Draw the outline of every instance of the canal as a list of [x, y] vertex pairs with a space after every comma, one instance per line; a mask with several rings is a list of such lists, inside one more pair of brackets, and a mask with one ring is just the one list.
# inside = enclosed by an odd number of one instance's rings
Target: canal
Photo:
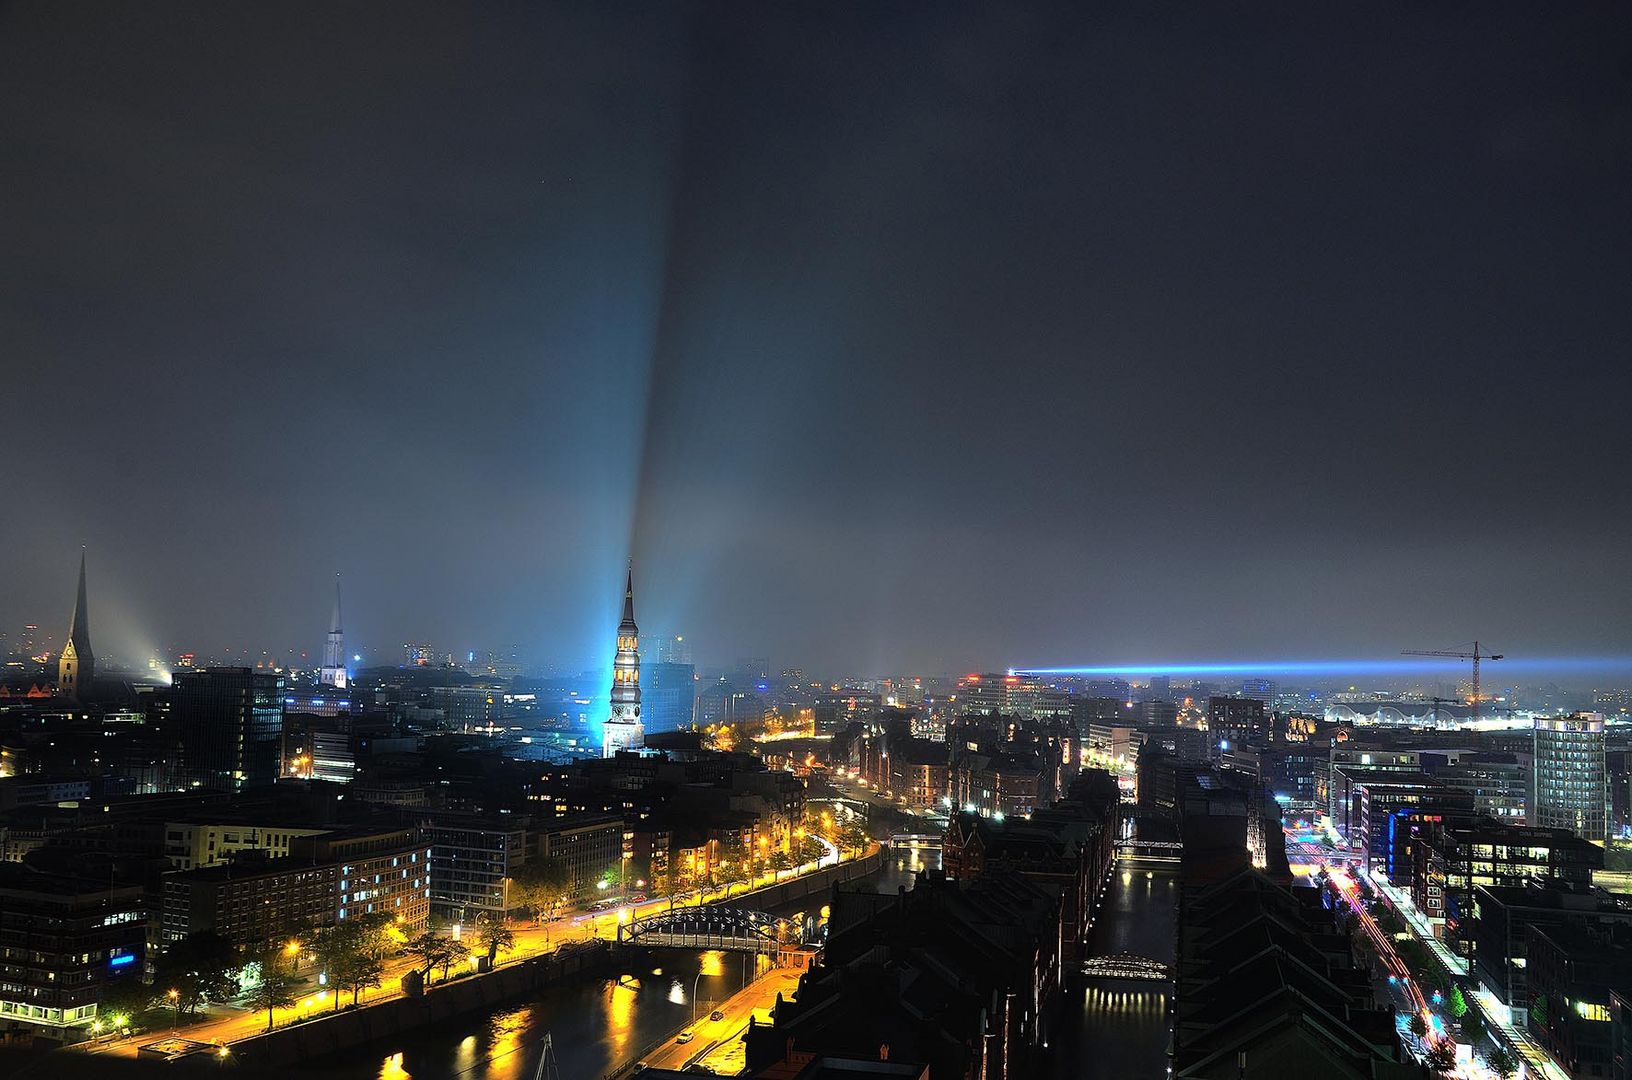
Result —
[[[1056, 1077], [1092, 1080], [1158, 1080], [1167, 1076], [1170, 1027], [1168, 984], [1117, 979], [1067, 987], [1061, 1011], [1052, 1031]], [[1175, 928], [1179, 889], [1176, 870], [1159, 866], [1147, 868], [1122, 862], [1115, 871], [1101, 911], [1090, 950], [1092, 955], [1129, 954], [1144, 956], [1172, 965], [1176, 957]]]
[[[596, 1080], [666, 1040], [693, 1016], [737, 992], [752, 975], [756, 957], [737, 952], [661, 950], [653, 961], [616, 978], [558, 984], [535, 1001], [438, 1025], [325, 1059], [302, 1069], [305, 1076], [352, 1080], [532, 1080], [545, 1034], [551, 1035], [561, 1077], [567, 1080]], [[892, 894], [902, 884], [910, 888], [916, 870], [939, 863], [939, 849], [897, 853], [878, 871], [854, 885]], [[774, 914], [794, 915], [797, 904]]]
[[[609, 979], [559, 984], [537, 1000], [430, 1027], [313, 1063], [302, 1075], [340, 1080], [532, 1080], [544, 1035], [551, 1036], [562, 1078], [594, 1080], [650, 1051], [697, 1013], [734, 994], [752, 974], [755, 957], [733, 952], [663, 950], [646, 964]], [[1158, 1080], [1166, 1075], [1168, 1032], [1167, 994], [1156, 983], [1108, 982], [1069, 988], [1052, 1032], [1056, 1078]], [[1135, 953], [1170, 963], [1174, 960], [1173, 928], [1177, 902], [1177, 876], [1165, 869], [1118, 870], [1107, 894], [1093, 949], [1095, 953]], [[856, 884], [885, 894], [911, 887], [916, 871], [941, 864], [938, 847], [893, 852], [883, 868]], [[793, 907], [775, 914], [794, 915]]]

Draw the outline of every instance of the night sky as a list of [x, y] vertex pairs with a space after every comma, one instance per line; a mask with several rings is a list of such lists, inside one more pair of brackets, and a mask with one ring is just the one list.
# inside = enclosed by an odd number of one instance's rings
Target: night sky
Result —
[[1632, 654], [1632, 375], [1632, 9], [1623, 4], [1270, 5], [636, 4], [37, 4], [0, 5], [0, 438], [6, 469], [0, 528], [0, 623], [67, 624], [79, 544], [90, 547], [93, 635], [100, 648], [321, 649], [333, 573], [344, 573], [351, 640], [390, 663], [410, 638], [456, 651], [517, 646], [532, 661], [608, 663], [624, 559], [634, 553], [642, 630], [687, 633], [705, 665], [751, 655], [834, 674], [1201, 659], [1380, 656], [1480, 639], [1520, 656]]

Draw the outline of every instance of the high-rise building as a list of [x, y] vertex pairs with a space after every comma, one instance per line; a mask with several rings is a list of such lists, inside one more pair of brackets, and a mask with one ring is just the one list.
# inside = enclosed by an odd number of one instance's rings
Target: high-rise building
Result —
[[674, 635], [658, 639], [656, 647], [656, 662], [676, 664], [694, 665], [691, 643], [682, 635]]
[[1211, 696], [1207, 705], [1208, 727], [1216, 739], [1239, 740], [1252, 736], [1268, 737], [1271, 733], [1271, 722], [1264, 700], [1254, 697], [1237, 697]]
[[1276, 691], [1275, 682], [1262, 678], [1248, 678], [1241, 681], [1241, 696], [1261, 700], [1267, 704], [1273, 702]]
[[729, 674], [729, 679], [738, 690], [753, 692], [764, 693], [769, 689], [770, 675], [770, 666], [769, 659], [764, 657], [744, 657], [737, 660], [734, 670]]
[[632, 563], [627, 578], [622, 617], [618, 628], [609, 717], [603, 728], [603, 756], [609, 758], [621, 751], [640, 749], [644, 742], [641, 717], [640, 665], [638, 649], [638, 627], [633, 616]]
[[1033, 717], [1042, 686], [1036, 678], [1017, 674], [976, 674], [972, 673], [958, 680], [955, 707], [958, 716], [985, 716], [1006, 715], [1029, 719]]
[[696, 697], [695, 669], [690, 663], [660, 662], [641, 665], [639, 684], [641, 699], [643, 728], [650, 733], [678, 730], [691, 727], [694, 720]]
[[343, 688], [347, 685], [348, 679], [345, 665], [339, 576], [337, 573], [335, 584], [335, 598], [331, 626], [325, 645], [323, 662], [320, 674], [320, 684], [337, 688]]
[[1602, 841], [1608, 836], [1606, 740], [1602, 713], [1578, 713], [1568, 717], [1535, 719], [1533, 733], [1534, 742], [1531, 822], [1539, 827], [1566, 829], [1587, 840]]
[[275, 783], [279, 772], [282, 734], [282, 677], [273, 672], [242, 667], [214, 667], [176, 673], [171, 691], [171, 720], [180, 743], [181, 773], [185, 786], [234, 791]]
[[843, 688], [816, 696], [813, 707], [815, 730], [818, 735], [835, 734], [855, 721], [871, 722], [877, 715], [880, 708], [880, 697], [876, 693], [854, 688]]
[[90, 693], [95, 664], [88, 633], [88, 619], [85, 552], [82, 548], [77, 595], [68, 638], [60, 655], [58, 684], [60, 693], [77, 702]]

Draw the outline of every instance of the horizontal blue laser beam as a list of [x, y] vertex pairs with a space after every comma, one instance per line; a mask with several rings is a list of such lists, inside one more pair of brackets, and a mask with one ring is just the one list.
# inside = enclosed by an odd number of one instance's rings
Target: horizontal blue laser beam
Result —
[[[1070, 667], [1016, 667], [1009, 670], [1013, 674], [1071, 676], [1113, 676], [1155, 674], [1182, 675], [1294, 675], [1433, 674], [1450, 672], [1467, 662], [1452, 659], [1402, 658], [1395, 660], [1361, 659], [1296, 660], [1261, 660], [1246, 662], [1203, 662], [1185, 661]], [[1499, 678], [1502, 671], [1632, 671], [1632, 656], [1584, 657], [1555, 657], [1505, 658], [1492, 673]]]

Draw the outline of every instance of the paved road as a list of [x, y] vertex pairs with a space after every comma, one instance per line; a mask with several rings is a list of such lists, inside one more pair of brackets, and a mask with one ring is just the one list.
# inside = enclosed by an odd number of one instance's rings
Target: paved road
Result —
[[647, 1067], [679, 1070], [696, 1060], [721, 1075], [733, 1075], [743, 1067], [744, 1048], [741, 1039], [751, 1016], [757, 1015], [760, 1020], [767, 1020], [778, 993], [790, 998], [797, 985], [800, 972], [789, 969], [775, 969], [741, 990], [717, 1008], [723, 1019], [715, 1021], [705, 1014], [689, 1029], [694, 1037], [683, 1044], [672, 1039], [661, 1048], [645, 1057], [643, 1062]]
[[[541, 956], [565, 942], [615, 939], [619, 922], [671, 909], [671, 901], [664, 897], [601, 912], [568, 914], [542, 924], [511, 922], [516, 948], [498, 957], [501, 966]], [[228, 1044], [266, 1031], [266, 1012], [228, 1008], [198, 1020], [190, 1020], [178, 1028], [160, 1028], [135, 1036], [98, 1043], [79, 1043], [70, 1050], [133, 1058], [142, 1045], [173, 1035], [204, 1043]], [[303, 966], [303, 981], [294, 1007], [276, 1010], [275, 1024], [279, 1026], [335, 1008], [335, 992], [318, 986], [309, 960]], [[734, 901], [752, 889], [788, 880], [796, 873], [784, 870], [781, 874], [765, 874], [750, 885], [741, 884], [675, 899], [673, 907]], [[388, 957], [381, 987], [363, 991], [359, 1003], [369, 1004], [401, 996], [400, 979], [417, 965], [410, 956]], [[839, 852], [828, 844], [829, 853], [816, 862], [797, 869], [799, 873], [810, 873], [840, 862]], [[341, 1007], [350, 1004], [350, 992], [341, 992]], [[467, 926], [461, 936], [475, 945]], [[440, 980], [440, 970], [433, 974], [433, 984]]]
[[[1364, 903], [1354, 869], [1359, 859], [1345, 853], [1336, 853], [1305, 842], [1288, 830], [1288, 857], [1295, 867], [1300, 863], [1309, 868], [1324, 864], [1329, 871], [1328, 886], [1351, 908], [1388, 974], [1387, 990], [1400, 1017], [1402, 1040], [1415, 1041], [1405, 1029], [1406, 1018], [1414, 1013], [1422, 1015], [1430, 1024], [1429, 1041], [1450, 1037], [1444, 1034], [1448, 1021], [1441, 1008], [1431, 1005], [1399, 956], [1392, 937], [1382, 932]], [[1555, 1080], [1555, 1074], [1547, 1069], [1550, 1062], [1516, 1033], [1504, 1027], [1502, 1031], [1530, 1064], [1532, 1071], [1550, 1080]], [[1459, 1080], [1496, 1080], [1494, 1072], [1480, 1059], [1476, 1057], [1460, 1064], [1452, 1075]], [[1406, 915], [1405, 921], [1412, 935], [1432, 946], [1440, 946], [1419, 922]], [[1397, 907], [1396, 894], [1390, 893], [1385, 897]], [[1476, 995], [1469, 994], [1470, 1003], [1476, 1003]], [[1372, 883], [1381, 891], [1380, 883]]]

